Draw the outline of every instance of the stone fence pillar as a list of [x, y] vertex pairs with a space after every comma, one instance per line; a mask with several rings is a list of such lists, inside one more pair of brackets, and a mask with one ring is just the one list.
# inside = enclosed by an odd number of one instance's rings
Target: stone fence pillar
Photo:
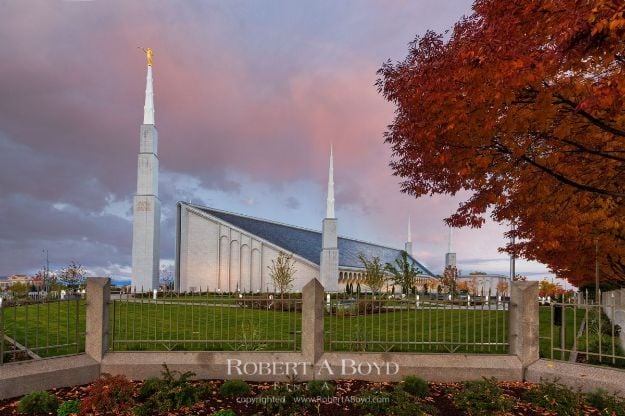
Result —
[[324, 288], [317, 279], [313, 279], [305, 285], [302, 291], [302, 352], [306, 360], [312, 364], [316, 363], [324, 351]]
[[100, 363], [108, 347], [108, 332], [109, 312], [110, 290], [110, 278], [96, 277], [87, 279], [86, 296], [86, 330], [85, 353]]
[[524, 369], [531, 364], [539, 359], [539, 308], [538, 299], [539, 283], [536, 281], [512, 281], [509, 320], [509, 332], [510, 354], [517, 355], [521, 361], [522, 365]]

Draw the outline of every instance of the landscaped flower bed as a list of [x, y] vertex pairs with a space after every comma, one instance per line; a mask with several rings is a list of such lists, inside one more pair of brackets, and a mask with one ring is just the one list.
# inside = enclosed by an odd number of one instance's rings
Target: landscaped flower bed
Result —
[[162, 377], [139, 382], [128, 381], [124, 376], [105, 376], [91, 385], [32, 393], [24, 398], [0, 401], [0, 415], [45, 414], [68, 416], [73, 414], [88, 415], [212, 415], [221, 416], [244, 415], [398, 415], [483, 415], [500, 414], [523, 415], [625, 415], [625, 400], [606, 393], [582, 394], [556, 383], [497, 382], [491, 379], [464, 383], [427, 383], [416, 377], [408, 377], [401, 383], [375, 383], [347, 380], [332, 382], [319, 381], [304, 383], [248, 383], [241, 381], [189, 381], [190, 373], [181, 374], [165, 369]]

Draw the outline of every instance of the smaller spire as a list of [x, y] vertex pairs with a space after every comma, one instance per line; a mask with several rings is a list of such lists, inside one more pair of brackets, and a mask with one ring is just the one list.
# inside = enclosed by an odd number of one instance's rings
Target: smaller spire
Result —
[[335, 218], [335, 207], [334, 190], [333, 167], [333, 148], [331, 144], [330, 155], [329, 172], [327, 194], [326, 218]]
[[407, 242], [411, 243], [412, 242], [411, 231], [411, 218], [409, 214], [408, 221], [407, 238]]

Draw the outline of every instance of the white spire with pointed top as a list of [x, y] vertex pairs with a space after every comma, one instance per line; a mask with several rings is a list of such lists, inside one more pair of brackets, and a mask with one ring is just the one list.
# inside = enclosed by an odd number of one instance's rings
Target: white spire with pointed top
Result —
[[155, 125], [153, 94], [153, 86], [152, 69], [152, 65], [148, 64], [147, 68], [147, 72], [146, 87], [145, 96], [144, 117], [143, 124], [148, 125]]
[[449, 232], [448, 249], [448, 253], [453, 253], [452, 249], [453, 247], [453, 228], [451, 227], [449, 227]]
[[408, 220], [407, 238], [407, 242], [411, 243], [412, 242], [411, 233], [411, 218], [409, 215]]
[[334, 191], [333, 168], [333, 148], [331, 144], [329, 172], [327, 195], [326, 218], [335, 218], [335, 207]]

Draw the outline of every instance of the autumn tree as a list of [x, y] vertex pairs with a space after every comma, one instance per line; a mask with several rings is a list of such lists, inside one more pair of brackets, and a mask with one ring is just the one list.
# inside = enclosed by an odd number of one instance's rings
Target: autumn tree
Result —
[[456, 293], [457, 287], [458, 271], [456, 267], [449, 265], [445, 267], [443, 275], [440, 280], [440, 284], [447, 289], [449, 293], [453, 294]]
[[270, 272], [270, 276], [281, 296], [292, 288], [295, 272], [293, 256], [284, 252], [280, 252], [277, 258], [272, 260], [268, 268]]
[[469, 293], [473, 295], [478, 295], [478, 280], [477, 275], [471, 274], [471, 276], [468, 282], [467, 281], [468, 289]]
[[600, 247], [598, 259], [602, 278], [625, 283], [625, 222], [619, 220], [625, 215], [625, 3], [619, 0], [541, 0], [522, 2], [490, 0], [476, 0], [471, 15], [457, 22], [449, 36], [429, 31], [411, 43], [407, 57], [399, 63], [386, 62], [379, 71], [378, 87], [382, 94], [396, 106], [396, 116], [385, 136], [393, 151], [392, 167], [395, 174], [403, 178], [402, 191], [416, 197], [431, 194], [455, 194], [464, 190], [469, 196], [446, 221], [451, 226], [481, 226], [489, 212], [495, 221], [514, 225], [516, 244], [501, 248], [510, 253], [547, 264], [553, 272], [575, 284], [592, 279], [596, 246]]
[[381, 262], [379, 257], [374, 257], [369, 259], [361, 253], [358, 256], [365, 269], [363, 280], [362, 280], [365, 285], [370, 288], [374, 295], [380, 292], [387, 280], [384, 267]]
[[498, 294], [502, 295], [506, 295], [508, 292], [509, 286], [508, 282], [504, 280], [501, 280], [497, 282], [496, 289]]
[[411, 288], [413, 288], [415, 284], [418, 272], [414, 262], [409, 257], [406, 251], [402, 250], [399, 257], [395, 259], [395, 264], [390, 263], [386, 263], [385, 268], [392, 276], [391, 280], [402, 288], [402, 294], [408, 294]]

